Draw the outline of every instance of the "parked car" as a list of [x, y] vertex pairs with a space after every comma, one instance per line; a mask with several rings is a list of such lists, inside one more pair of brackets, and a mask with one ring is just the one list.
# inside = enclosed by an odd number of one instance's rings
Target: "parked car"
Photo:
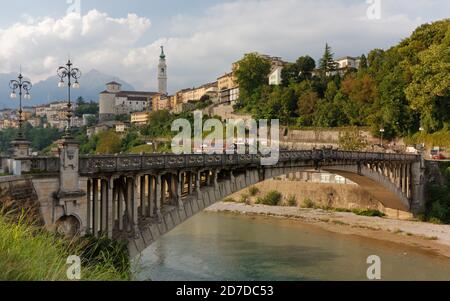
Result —
[[439, 147], [433, 147], [431, 151], [430, 150], [430, 155], [431, 159], [436, 160], [442, 160], [446, 159], [445, 155], [444, 154], [444, 149], [443, 149]]

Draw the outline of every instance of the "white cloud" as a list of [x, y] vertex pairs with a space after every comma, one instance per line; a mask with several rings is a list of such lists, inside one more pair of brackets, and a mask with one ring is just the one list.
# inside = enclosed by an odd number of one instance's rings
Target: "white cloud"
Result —
[[365, 17], [368, 6], [365, 0], [357, 1], [347, 4], [342, 1], [308, 0], [246, 0], [220, 4], [207, 9], [202, 16], [177, 15], [172, 18], [170, 30], [149, 45], [136, 46], [148, 31], [151, 23], [149, 19], [130, 14], [125, 18], [113, 18], [94, 9], [81, 17], [75, 14], [70, 14], [61, 19], [43, 18], [15, 24], [0, 31], [0, 72], [15, 71], [21, 63], [26, 73], [34, 79], [41, 79], [54, 74], [57, 66], [65, 61], [69, 53], [79, 67], [86, 71], [93, 68], [118, 76], [141, 89], [156, 89], [156, 70], [160, 45], [165, 45], [169, 68], [169, 87], [171, 91], [215, 80], [220, 75], [230, 70], [231, 63], [246, 52], [257, 51], [279, 56], [292, 60], [301, 55], [309, 54], [316, 58], [322, 53], [325, 42], [330, 43], [336, 55], [359, 55], [374, 48], [383, 48], [394, 44], [410, 34], [415, 27], [429, 19], [427, 15], [419, 15], [422, 9], [427, 11], [436, 10], [437, 6], [444, 6], [442, 11], [450, 7], [442, 1], [396, 1], [382, 0], [382, 20], [369, 20]]

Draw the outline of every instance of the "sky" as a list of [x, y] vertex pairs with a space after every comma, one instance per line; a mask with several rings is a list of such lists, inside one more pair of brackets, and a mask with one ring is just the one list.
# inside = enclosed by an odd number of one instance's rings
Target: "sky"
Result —
[[281, 57], [287, 61], [293, 61], [300, 56], [309, 55], [316, 59], [320, 58], [326, 42], [330, 45], [336, 57], [345, 56], [358, 56], [375, 48], [389, 48], [408, 36], [421, 24], [450, 17], [450, 1], [446, 0], [263, 0], [127, 0], [30, 0], [12, 1], [0, 0], [0, 73], [17, 72], [22, 65], [23, 74], [37, 82], [55, 74], [57, 67], [65, 62], [69, 56], [79, 68], [86, 72], [94, 68], [107, 74], [119, 77], [141, 90], [157, 91], [157, 67], [161, 44], [166, 50], [169, 80], [169, 93], [214, 81], [220, 76], [231, 71], [231, 63], [241, 58], [246, 53], [255, 51]]

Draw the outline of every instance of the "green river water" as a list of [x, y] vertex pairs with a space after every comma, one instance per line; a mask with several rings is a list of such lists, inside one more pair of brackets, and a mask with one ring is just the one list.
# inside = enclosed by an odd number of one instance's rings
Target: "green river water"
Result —
[[367, 280], [366, 272], [369, 266], [366, 262], [369, 256], [376, 255], [381, 258], [381, 274], [383, 280], [450, 280], [450, 260], [403, 245], [390, 243], [351, 235], [343, 235], [330, 232], [294, 221], [262, 217], [254, 217], [212, 213], [200, 213], [161, 238], [146, 250], [138, 261], [136, 271], [136, 279], [141, 280], [177, 280], [181, 281], [228, 280]]

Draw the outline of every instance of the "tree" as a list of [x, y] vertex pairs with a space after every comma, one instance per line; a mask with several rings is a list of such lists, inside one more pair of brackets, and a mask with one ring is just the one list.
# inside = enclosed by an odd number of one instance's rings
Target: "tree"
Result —
[[107, 131], [105, 131], [99, 134], [98, 137], [98, 142], [96, 148], [96, 153], [101, 154], [115, 154], [120, 152], [121, 148], [121, 141], [120, 137], [115, 131], [111, 130]]
[[361, 55], [360, 59], [359, 68], [362, 70], [366, 70], [368, 68], [368, 64], [366, 56], [364, 54], [362, 55]]
[[99, 108], [98, 103], [92, 101], [88, 102], [85, 102], [83, 98], [79, 97], [76, 101], [76, 103], [75, 116], [80, 117], [81, 117], [85, 114], [99, 115]]
[[307, 55], [306, 56], [302, 56], [298, 58], [296, 62], [289, 64], [283, 68], [282, 73], [282, 85], [286, 86], [290, 83], [297, 83], [307, 79], [310, 79], [312, 72], [316, 67], [314, 59]]
[[315, 112], [316, 106], [320, 99], [317, 93], [311, 90], [307, 91], [306, 91], [299, 97], [298, 102], [298, 115], [300, 116], [302, 125], [307, 126], [308, 126], [312, 125], [313, 113]]
[[337, 63], [335, 62], [333, 57], [334, 55], [331, 50], [331, 48], [327, 43], [325, 47], [325, 50], [323, 55], [321, 59], [320, 60], [320, 69], [323, 75], [327, 75], [327, 73], [334, 71], [337, 69]]
[[413, 68], [413, 77], [412, 81], [406, 89], [406, 95], [413, 109], [418, 111], [421, 115], [422, 126], [429, 132], [436, 131], [442, 128], [445, 123], [450, 123], [450, 29], [443, 44], [437, 45], [433, 45], [427, 50], [419, 54], [420, 63]]
[[270, 72], [271, 68], [271, 64], [269, 60], [261, 56], [256, 53], [245, 54], [245, 57], [238, 62], [238, 68], [235, 73], [236, 77], [236, 80], [239, 85], [241, 98], [242, 98], [245, 104], [251, 101], [252, 95], [261, 87], [268, 84], [268, 76]]

